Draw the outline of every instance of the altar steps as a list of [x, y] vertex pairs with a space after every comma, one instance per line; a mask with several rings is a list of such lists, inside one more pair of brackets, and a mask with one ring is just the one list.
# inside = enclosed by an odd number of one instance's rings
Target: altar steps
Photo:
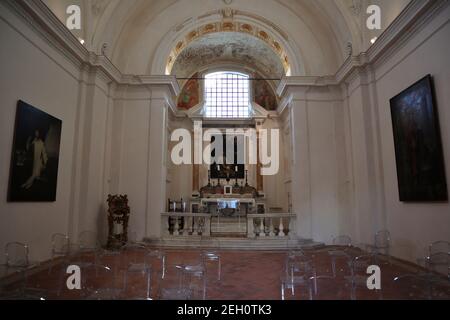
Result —
[[206, 249], [231, 250], [289, 250], [297, 248], [319, 248], [325, 245], [308, 239], [291, 239], [287, 238], [281, 239], [277, 238], [277, 239], [268, 237], [264, 238], [256, 238], [252, 239], [248, 238], [226, 237], [191, 237], [193, 236], [185, 237], [180, 236], [166, 239], [153, 239], [147, 238], [143, 240], [150, 246], [177, 249], [187, 248]]
[[231, 217], [215, 217], [211, 219], [211, 237], [229, 237], [233, 238], [240, 237], [247, 238], [247, 220], [243, 218]]

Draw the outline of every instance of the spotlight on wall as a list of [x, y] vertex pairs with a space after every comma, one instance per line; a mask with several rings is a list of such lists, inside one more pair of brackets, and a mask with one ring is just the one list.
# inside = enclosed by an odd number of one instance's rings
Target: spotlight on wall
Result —
[[375, 37], [370, 40], [371, 44], [373, 44], [377, 41], [377, 37]]

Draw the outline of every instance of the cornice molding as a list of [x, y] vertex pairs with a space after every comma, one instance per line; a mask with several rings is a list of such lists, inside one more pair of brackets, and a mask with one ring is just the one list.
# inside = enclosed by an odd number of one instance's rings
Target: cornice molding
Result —
[[[129, 75], [124, 74], [105, 56], [88, 51], [41, 0], [4, 0], [3, 4], [7, 6], [31, 28], [35, 31], [51, 46], [58, 49], [61, 53], [78, 66], [81, 70], [85, 68], [99, 71], [108, 82], [113, 83], [117, 86], [166, 86], [175, 97], [180, 93], [179, 83], [174, 76]], [[449, 0], [412, 0], [401, 13], [382, 34], [374, 44], [367, 51], [356, 56], [349, 56], [335, 74], [330, 76], [286, 77], [281, 80], [277, 90], [278, 96], [283, 96], [288, 92], [288, 88], [307, 87], [339, 86], [352, 80], [359, 75], [366, 72], [367, 66], [382, 63], [390, 56], [399, 50], [409, 38], [426, 26], [426, 22], [438, 14], [449, 4]]]
[[179, 85], [175, 77], [162, 75], [158, 76], [141, 75], [141, 76], [123, 74], [106, 56], [101, 55], [88, 51], [41, 0], [5, 0], [4, 4], [10, 7], [15, 14], [24, 21], [32, 29], [36, 32], [50, 45], [58, 50], [81, 70], [97, 71], [107, 83], [113, 83], [117, 86], [128, 86], [143, 85], [151, 87], [154, 86], [165, 86], [170, 91], [172, 95], [178, 95], [180, 91]]
[[349, 56], [333, 76], [315, 77], [286, 77], [281, 80], [276, 92], [280, 96], [286, 95], [288, 88], [296, 87], [313, 86], [340, 86], [345, 83], [349, 83], [359, 76], [367, 74], [367, 70], [372, 69], [375, 64], [379, 65], [386, 61], [388, 57], [392, 55], [402, 48], [405, 42], [427, 25], [426, 22], [433, 18], [445, 8], [450, 2], [450, 0], [412, 0], [401, 13], [381, 35], [377, 40], [367, 51], [355, 56]]

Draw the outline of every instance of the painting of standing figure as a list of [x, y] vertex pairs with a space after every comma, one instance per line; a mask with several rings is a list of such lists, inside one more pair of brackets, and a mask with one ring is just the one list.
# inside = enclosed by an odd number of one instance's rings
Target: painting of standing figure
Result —
[[441, 137], [437, 107], [435, 103], [432, 78], [430, 75], [422, 79], [395, 97], [391, 99], [391, 111], [393, 123], [400, 201], [407, 202], [443, 202], [448, 200], [448, 195]]
[[62, 121], [22, 101], [18, 101], [11, 165], [8, 197], [8, 201], [13, 202], [51, 202], [56, 201], [57, 179], [59, 158]]

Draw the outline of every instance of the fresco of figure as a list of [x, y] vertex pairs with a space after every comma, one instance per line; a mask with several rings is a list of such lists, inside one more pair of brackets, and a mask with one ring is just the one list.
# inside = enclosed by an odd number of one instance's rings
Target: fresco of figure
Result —
[[185, 85], [179, 98], [178, 103], [178, 108], [181, 109], [188, 110], [195, 106], [200, 102], [199, 99], [199, 84], [197, 79], [195, 79], [198, 75], [194, 75]]
[[254, 96], [255, 98], [255, 102], [265, 109], [269, 111], [273, 111], [277, 109], [277, 101], [275, 96], [269, 85], [266, 81], [262, 80], [255, 82], [255, 86], [254, 90], [255, 94]]

